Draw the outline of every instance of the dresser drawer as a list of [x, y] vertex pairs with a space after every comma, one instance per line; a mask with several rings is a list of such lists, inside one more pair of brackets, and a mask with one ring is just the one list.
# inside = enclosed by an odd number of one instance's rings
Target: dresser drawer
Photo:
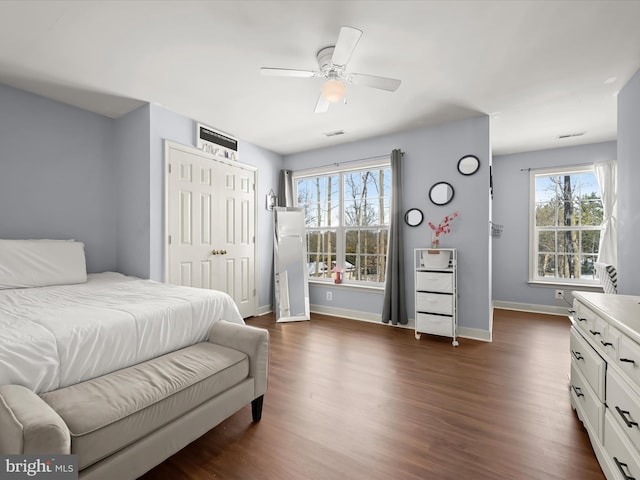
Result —
[[605, 396], [605, 383], [606, 363], [594, 349], [584, 339], [579, 331], [578, 332], [573, 326], [570, 330], [570, 350], [573, 364], [579, 369], [593, 390], [601, 401], [604, 402]]
[[416, 272], [416, 290], [432, 292], [453, 293], [453, 273], [429, 272]]
[[617, 363], [621, 368], [629, 377], [629, 379], [639, 385], [640, 385], [640, 345], [639, 345], [624, 335], [621, 335], [619, 340], [618, 359]]
[[423, 312], [446, 314], [450, 315], [453, 314], [453, 295], [449, 294], [428, 293], [422, 292], [417, 292], [416, 297], [416, 310]]
[[606, 329], [603, 338], [598, 342], [606, 356], [605, 360], [609, 362], [617, 362], [618, 357], [619, 343], [620, 338], [621, 334], [618, 330], [611, 325], [608, 325]]
[[636, 448], [640, 449], [640, 398], [622, 378], [610, 368], [607, 373], [606, 391], [607, 405], [616, 419], [620, 428], [624, 431]]
[[640, 479], [640, 466], [638, 463], [638, 455], [625, 437], [625, 434], [616, 423], [613, 412], [608, 408], [605, 415], [604, 428], [604, 449], [606, 453], [608, 461], [613, 468], [618, 478], [623, 479], [630, 479], [628, 478]]
[[575, 365], [574, 360], [571, 361], [571, 373], [570, 384], [573, 403], [582, 413], [581, 417], [588, 423], [587, 428], [594, 433], [598, 439], [602, 440], [602, 426], [605, 410], [605, 406], [593, 391], [586, 380]]
[[575, 325], [585, 332], [589, 330], [591, 322], [591, 319], [594, 315], [588, 308], [581, 304], [578, 300], [574, 300], [573, 307], [574, 312], [573, 316], [575, 321]]
[[453, 317], [441, 315], [432, 315], [418, 312], [416, 320], [416, 331], [419, 332], [445, 336], [453, 336], [454, 332]]

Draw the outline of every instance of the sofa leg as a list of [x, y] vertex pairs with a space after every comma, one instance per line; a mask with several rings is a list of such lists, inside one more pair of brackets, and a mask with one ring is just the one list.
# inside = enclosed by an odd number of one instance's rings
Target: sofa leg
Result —
[[251, 401], [252, 411], [252, 417], [254, 422], [257, 422], [261, 420], [262, 410], [264, 397], [263, 395]]

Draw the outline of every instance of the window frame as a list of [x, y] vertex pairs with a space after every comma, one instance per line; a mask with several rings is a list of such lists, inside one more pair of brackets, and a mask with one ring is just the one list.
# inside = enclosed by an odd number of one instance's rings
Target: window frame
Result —
[[[385, 227], [387, 231], [387, 246], [390, 223], [391, 207], [389, 211], [389, 219], [385, 226], [361, 226], [345, 225], [344, 212], [344, 196], [345, 192], [344, 179], [345, 174], [366, 170], [389, 169], [392, 178], [390, 157], [381, 157], [371, 160], [350, 162], [341, 164], [337, 163], [321, 167], [302, 170], [293, 172], [292, 176], [295, 205], [298, 206], [298, 180], [322, 176], [337, 175], [339, 179], [340, 208], [338, 213], [339, 225], [327, 227], [310, 227], [308, 231], [336, 231], [336, 263], [344, 265], [346, 257], [345, 235], [347, 230], [377, 230]], [[384, 288], [384, 282], [378, 282], [349, 279], [343, 277], [342, 287], [380, 289]], [[309, 282], [326, 285], [334, 285], [334, 280], [330, 278], [309, 277]], [[390, 181], [390, 188], [389, 199], [391, 202], [391, 194], [394, 182]], [[305, 235], [308, 230], [305, 226]]]
[[[581, 164], [583, 165], [568, 166], [537, 169], [530, 169], [529, 182], [530, 186], [529, 205], [529, 276], [528, 283], [532, 284], [547, 285], [557, 285], [583, 287], [596, 287], [600, 285], [600, 281], [596, 278], [592, 279], [582, 278], [538, 277], [537, 273], [538, 239], [538, 228], [536, 225], [536, 177], [543, 176], [560, 176], [564, 174], [577, 175], [587, 172], [595, 174], [595, 164]], [[580, 225], [571, 228], [571, 230], [590, 231], [597, 231], [602, 232], [602, 226], [584, 226]], [[556, 232], [566, 230], [566, 227], [561, 227], [557, 226], [551, 229]], [[583, 255], [582, 248], [577, 255]]]

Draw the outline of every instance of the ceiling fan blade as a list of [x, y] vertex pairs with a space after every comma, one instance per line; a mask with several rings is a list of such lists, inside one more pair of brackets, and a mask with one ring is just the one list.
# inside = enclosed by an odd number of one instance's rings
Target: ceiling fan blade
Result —
[[364, 86], [385, 90], [390, 91], [395, 91], [401, 85], [401, 80], [377, 76], [354, 73], [354, 74], [349, 75], [349, 82], [355, 85]]
[[321, 94], [318, 99], [315, 109], [315, 113], [323, 113], [328, 111], [330, 104], [330, 102], [324, 98], [325, 97]]
[[260, 74], [267, 76], [279, 76], [290, 77], [311, 78], [320, 75], [320, 72], [309, 71], [303, 70], [287, 69], [277, 68], [268, 68], [264, 67], [260, 69]]
[[332, 62], [334, 65], [343, 67], [347, 64], [363, 33], [362, 31], [356, 28], [347, 26], [343, 26], [340, 31], [334, 50], [332, 57]]

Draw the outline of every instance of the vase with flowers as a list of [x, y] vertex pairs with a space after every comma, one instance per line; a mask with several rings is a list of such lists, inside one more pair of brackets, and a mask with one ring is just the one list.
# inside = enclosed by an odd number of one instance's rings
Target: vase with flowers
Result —
[[436, 226], [431, 222], [427, 222], [432, 231], [432, 240], [431, 242], [432, 248], [440, 248], [440, 236], [451, 232], [450, 224], [459, 216], [458, 212], [454, 212], [453, 214], [445, 216], [443, 220]]

